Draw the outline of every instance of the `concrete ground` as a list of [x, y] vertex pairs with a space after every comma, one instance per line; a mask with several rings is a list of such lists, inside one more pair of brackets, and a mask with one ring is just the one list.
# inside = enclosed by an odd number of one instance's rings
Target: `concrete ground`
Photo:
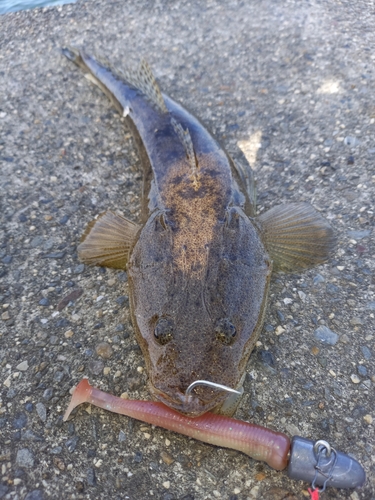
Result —
[[109, 207], [136, 221], [140, 211], [140, 165], [132, 141], [105, 97], [61, 55], [60, 48], [70, 43], [108, 57], [117, 67], [145, 58], [150, 62], [163, 90], [199, 116], [233, 155], [240, 146], [251, 161], [257, 176], [259, 211], [290, 201], [309, 201], [332, 223], [338, 238], [337, 250], [328, 264], [301, 274], [274, 276], [264, 330], [249, 363], [244, 396], [235, 417], [313, 439], [322, 438], [357, 458], [367, 471], [367, 482], [362, 489], [351, 491], [328, 489], [321, 499], [375, 499], [375, 404], [374, 262], [375, 122], [375, 11], [373, 1], [299, 0], [208, 1], [134, 2], [95, 0], [54, 8], [21, 12], [0, 17], [0, 305], [0, 498], [36, 500], [51, 498], [64, 499], [306, 499], [308, 483], [297, 482], [239, 453], [206, 445], [99, 409], [82, 406], [69, 423], [61, 423], [71, 387], [87, 375], [92, 384], [114, 394], [129, 393], [129, 397], [147, 399], [145, 364], [135, 340], [129, 316], [126, 273], [83, 266], [77, 259], [76, 246], [87, 222]]

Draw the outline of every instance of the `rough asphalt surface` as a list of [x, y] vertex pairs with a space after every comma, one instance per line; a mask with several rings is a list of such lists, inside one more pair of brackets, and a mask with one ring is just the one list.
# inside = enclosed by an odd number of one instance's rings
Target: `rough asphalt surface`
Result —
[[236, 416], [292, 435], [326, 439], [337, 448], [356, 457], [367, 471], [367, 485], [356, 491], [327, 489], [321, 499], [375, 499], [375, 329], [375, 242], [374, 238], [375, 146], [375, 8], [372, 1], [215, 1], [127, 2], [102, 0], [6, 15], [0, 18], [0, 220], [0, 499], [214, 499], [308, 499], [307, 483], [297, 482], [237, 452], [214, 447], [83, 404], [68, 423], [61, 422], [73, 386], [86, 375], [92, 384], [114, 394], [147, 400], [145, 365], [129, 319], [127, 273], [83, 266], [77, 259], [76, 246], [87, 222], [109, 207], [136, 221], [140, 211], [140, 165], [132, 142], [106, 97], [61, 55], [60, 49], [69, 43], [106, 56], [118, 67], [147, 57], [164, 91], [196, 113], [233, 155], [240, 145], [251, 161], [258, 181], [259, 211], [290, 201], [309, 201], [331, 221], [338, 238], [337, 250], [328, 264], [301, 274], [273, 276], [268, 312], [261, 338], [249, 362], [245, 393]]

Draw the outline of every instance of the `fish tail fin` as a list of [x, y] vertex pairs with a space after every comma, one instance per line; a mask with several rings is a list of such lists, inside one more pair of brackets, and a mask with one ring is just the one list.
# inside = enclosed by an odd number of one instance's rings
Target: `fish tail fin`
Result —
[[288, 272], [311, 267], [325, 262], [334, 251], [336, 240], [332, 229], [328, 222], [308, 203], [293, 203], [274, 207], [255, 219], [261, 231], [261, 237], [272, 260], [274, 270]]
[[168, 112], [164, 99], [150, 67], [146, 61], [142, 60], [138, 68], [134, 69], [126, 68], [121, 71], [111, 68], [107, 60], [103, 58], [95, 58], [86, 54], [84, 51], [71, 47], [62, 48], [62, 53], [70, 60], [82, 69], [86, 77], [98, 86], [111, 100], [121, 115], [126, 116], [128, 113], [128, 107], [124, 101], [121, 85], [126, 84], [131, 88], [141, 93], [151, 104], [157, 111], [163, 114]]

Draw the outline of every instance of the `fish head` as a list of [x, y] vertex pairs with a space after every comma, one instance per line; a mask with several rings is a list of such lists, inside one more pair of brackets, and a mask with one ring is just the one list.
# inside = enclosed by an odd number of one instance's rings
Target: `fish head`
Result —
[[149, 380], [149, 389], [153, 398], [186, 415], [198, 416], [208, 411], [220, 411], [228, 399], [228, 393], [220, 388], [198, 385], [187, 395], [187, 388], [199, 379], [235, 389], [241, 388], [248, 359], [256, 341], [262, 325], [271, 268], [271, 263], [255, 228], [247, 217], [238, 210], [234, 226], [226, 220], [217, 224], [214, 236], [208, 244], [193, 248], [195, 255], [193, 266], [187, 239], [181, 254], [176, 255], [176, 236], [159, 214], [155, 214], [145, 225], [133, 250], [128, 268], [131, 310], [137, 338], [145, 357]]

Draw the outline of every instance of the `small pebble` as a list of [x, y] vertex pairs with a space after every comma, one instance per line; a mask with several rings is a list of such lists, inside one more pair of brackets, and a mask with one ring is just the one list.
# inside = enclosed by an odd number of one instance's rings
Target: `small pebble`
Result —
[[370, 415], [368, 414], [363, 417], [363, 418], [367, 424], [371, 425], [373, 421], [373, 417]]
[[33, 249], [34, 248], [38, 247], [42, 245], [44, 241], [43, 237], [39, 236], [35, 236], [31, 241], [30, 245]]
[[88, 470], [87, 468], [86, 478], [87, 476], [87, 484], [92, 487], [96, 485], [96, 476], [95, 471], [93, 468], [89, 468]]
[[267, 477], [265, 473], [263, 472], [257, 472], [259, 473], [255, 475], [255, 479], [258, 481], [263, 481]]
[[319, 326], [314, 332], [314, 336], [323, 343], [330, 345], [334, 345], [338, 342], [339, 336], [327, 327], [323, 325]]
[[169, 466], [170, 465], [174, 462], [174, 460], [172, 456], [168, 453], [164, 451], [161, 451], [160, 455], [163, 462]]
[[367, 371], [366, 367], [362, 365], [358, 365], [357, 367], [357, 371], [359, 375], [363, 377], [367, 376]]
[[103, 374], [106, 376], [109, 374], [111, 369], [109, 368], [111, 367], [104, 367], [103, 370]]
[[64, 215], [59, 221], [59, 222], [61, 225], [65, 225], [68, 221], [69, 220], [69, 216], [68, 215]]
[[80, 274], [84, 271], [85, 267], [85, 265], [84, 264], [80, 264], [76, 266], [73, 271], [74, 274]]
[[23, 449], [18, 450], [16, 458], [16, 462], [20, 467], [31, 468], [34, 466], [34, 455], [29, 449], [25, 448]]
[[57, 446], [53, 448], [52, 448], [50, 452], [52, 454], [60, 454], [62, 452], [62, 448], [61, 446]]
[[162, 483], [162, 484], [165, 489], [169, 489], [170, 487], [170, 481], [166, 481]]
[[89, 371], [94, 375], [98, 375], [102, 372], [104, 368], [104, 364], [102, 361], [98, 360], [91, 360], [88, 366]]
[[121, 296], [116, 299], [116, 303], [120, 306], [122, 306], [126, 303], [128, 302], [128, 296]]
[[349, 237], [357, 241], [358, 240], [360, 240], [371, 235], [371, 230], [348, 230], [347, 233]]
[[356, 384], [360, 383], [361, 380], [360, 379], [358, 376], [359, 375], [354, 374], [353, 373], [350, 377], [353, 383]]
[[124, 442], [126, 439], [126, 435], [121, 429], [118, 436], [118, 441], [120, 442]]
[[38, 490], [38, 489], [30, 492], [25, 496], [24, 500], [44, 500], [44, 498], [45, 498], [42, 490]]
[[361, 346], [361, 350], [364, 357], [367, 360], [371, 359], [372, 355], [370, 349], [366, 346]]
[[17, 429], [21, 429], [26, 427], [28, 419], [27, 418], [26, 414], [22, 413], [19, 414], [15, 416], [17, 417], [13, 420], [13, 425], [12, 423], [13, 428]]
[[20, 371], [25, 371], [27, 370], [29, 366], [28, 367], [28, 362], [27, 360], [22, 362], [16, 366], [16, 369]]
[[66, 374], [62, 371], [56, 371], [53, 378], [54, 382], [60, 383], [63, 379], [65, 375]]
[[73, 436], [73, 437], [68, 439], [65, 443], [66, 448], [67, 448], [70, 453], [73, 453], [76, 448], [79, 438], [78, 436]]
[[352, 148], [357, 147], [360, 143], [360, 142], [356, 137], [352, 136], [346, 136], [344, 140], [344, 144]]
[[315, 286], [321, 283], [325, 282], [325, 280], [323, 276], [319, 274], [317, 274], [313, 279], [313, 285], [315, 285]]
[[65, 252], [63, 251], [59, 252], [53, 252], [46, 255], [45, 256], [46, 258], [59, 259], [63, 259], [65, 256]]
[[67, 330], [64, 334], [65, 338], [71, 338], [74, 334], [75, 333], [71, 330]]
[[46, 422], [47, 414], [46, 408], [44, 404], [40, 402], [39, 402], [34, 406], [36, 406], [36, 410], [38, 415], [42, 422]]
[[277, 315], [280, 322], [283, 323], [285, 322], [285, 317], [283, 313], [279, 310], [276, 310]]
[[103, 358], [104, 359], [109, 359], [112, 357], [113, 353], [113, 349], [110, 344], [109, 344], [105, 342], [102, 342], [97, 345], [95, 350], [97, 355]]
[[25, 405], [25, 410], [29, 412], [32, 412], [34, 408], [34, 406], [31, 402], [27, 402]]
[[278, 326], [277, 327], [275, 331], [276, 335], [278, 336], [285, 332], [286, 330], [280, 325]]
[[10, 316], [8, 311], [4, 311], [6, 312], [2, 313], [1, 317], [3, 321], [4, 320], [5, 321], [10, 319]]
[[43, 394], [43, 399], [45, 399], [47, 401], [51, 400], [53, 396], [53, 388], [50, 387], [46, 389]]

